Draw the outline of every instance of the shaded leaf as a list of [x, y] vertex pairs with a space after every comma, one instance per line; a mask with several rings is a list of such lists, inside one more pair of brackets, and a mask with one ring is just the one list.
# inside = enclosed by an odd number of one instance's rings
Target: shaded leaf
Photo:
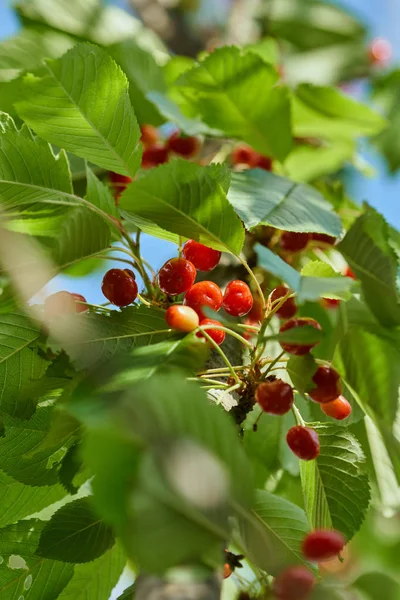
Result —
[[312, 378], [316, 371], [318, 366], [314, 358], [311, 354], [307, 354], [304, 356], [290, 356], [287, 366], [287, 371], [294, 386], [300, 394], [304, 394], [309, 391], [315, 386], [312, 381]]

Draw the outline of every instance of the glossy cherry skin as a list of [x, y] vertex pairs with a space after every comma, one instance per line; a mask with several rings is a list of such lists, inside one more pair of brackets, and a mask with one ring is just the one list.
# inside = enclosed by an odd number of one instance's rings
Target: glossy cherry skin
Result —
[[294, 396], [292, 387], [281, 379], [276, 379], [273, 381], [265, 381], [260, 383], [256, 388], [255, 395], [256, 400], [264, 412], [275, 415], [282, 415], [288, 412], [292, 408], [294, 401]]
[[159, 138], [157, 129], [151, 125], [144, 124], [140, 127], [141, 133], [141, 140], [144, 146], [146, 147], [155, 145], [158, 141]]
[[303, 460], [312, 460], [318, 457], [320, 450], [319, 436], [314, 429], [298, 425], [291, 428], [288, 432], [286, 438], [289, 447], [297, 457]]
[[184, 304], [194, 309], [201, 319], [207, 318], [202, 309], [202, 308], [206, 306], [215, 311], [219, 311], [222, 305], [223, 299], [222, 293], [218, 285], [211, 281], [202, 281], [193, 285], [186, 294], [184, 300]]
[[233, 151], [231, 157], [232, 161], [234, 165], [243, 164], [248, 166], [253, 169], [256, 165], [259, 157], [257, 153], [250, 147], [246, 145], [238, 145]]
[[303, 541], [302, 546], [302, 553], [307, 560], [314, 562], [324, 562], [338, 556], [343, 549], [346, 543], [345, 537], [339, 532], [331, 530], [317, 530], [308, 534]]
[[270, 157], [259, 154], [256, 162], [255, 167], [258, 168], [268, 171], [271, 171], [272, 169], [273, 162], [271, 158]]
[[264, 311], [262, 303], [259, 297], [255, 297], [257, 298], [254, 298], [253, 305], [250, 311], [247, 316], [247, 318], [251, 321], [255, 322], [255, 324], [262, 321], [264, 316]]
[[194, 310], [187, 306], [179, 305], [173, 305], [168, 308], [166, 312], [165, 317], [167, 323], [170, 328], [185, 332], [191, 332], [199, 326], [199, 318], [197, 314]]
[[155, 144], [144, 149], [142, 157], [142, 168], [146, 169], [158, 166], [167, 162], [169, 157], [169, 153], [167, 148], [161, 144]]
[[[218, 329], [207, 329], [206, 331], [209, 336], [213, 339], [216, 344], [221, 345], [225, 339], [225, 331]], [[221, 326], [221, 323], [219, 321], [207, 318], [200, 320], [200, 326], [214, 325], [215, 326]], [[196, 334], [199, 337], [206, 337], [200, 332]]]
[[199, 152], [201, 145], [200, 141], [197, 137], [191, 136], [183, 136], [178, 132], [174, 132], [167, 141], [167, 146], [170, 152], [177, 154], [186, 158], [190, 158], [194, 156]]
[[212, 271], [218, 264], [221, 257], [221, 252], [213, 249], [193, 240], [188, 240], [183, 247], [183, 256], [188, 260], [192, 262], [198, 271]]
[[[322, 328], [318, 322], [311, 318], [292, 318], [281, 325], [280, 330], [281, 333], [297, 327], [308, 326], [314, 327], [316, 329], [321, 330]], [[318, 342], [314, 343], [308, 343], [302, 344], [285, 342], [281, 341], [280, 344], [283, 349], [290, 354], [301, 356], [309, 353], [312, 348], [318, 344]]]
[[350, 416], [352, 409], [351, 405], [343, 395], [328, 403], [321, 404], [321, 409], [326, 415], [331, 417], [337, 420], [343, 420]]
[[314, 575], [306, 567], [299, 565], [289, 567], [280, 573], [275, 579], [273, 583], [272, 589], [274, 596], [280, 600], [305, 600], [310, 594], [316, 582]]
[[[292, 317], [296, 314], [297, 308], [294, 298], [288, 298], [276, 312], [275, 314], [280, 317], [284, 319], [288, 319]], [[274, 289], [271, 295], [271, 301], [274, 302], [283, 297], [287, 295], [291, 291], [285, 286], [281, 285]]]
[[332, 367], [327, 365], [322, 365], [317, 368], [317, 370], [312, 378], [312, 380], [316, 387], [310, 390], [309, 394], [312, 400], [321, 404], [332, 401], [340, 396], [342, 389], [341, 381], [339, 373]]
[[77, 300], [80, 302], [86, 302], [85, 298], [79, 294], [75, 294], [65, 291], [60, 291], [50, 296], [45, 300], [44, 311], [47, 318], [52, 319], [63, 315], [83, 312], [87, 310], [86, 306], [78, 303]]
[[246, 315], [251, 309], [253, 305], [253, 298], [249, 286], [244, 282], [240, 280], [234, 280], [227, 285], [223, 299], [223, 308], [229, 315], [240, 317]]
[[280, 244], [281, 248], [287, 252], [293, 253], [298, 252], [305, 249], [312, 236], [308, 233], [299, 233], [286, 231], [281, 234], [280, 240]]
[[165, 263], [158, 273], [158, 281], [160, 289], [165, 293], [172, 296], [187, 292], [192, 286], [196, 278], [197, 273], [193, 264], [189, 261], [183, 258], [172, 258]]
[[114, 191], [114, 195], [115, 203], [117, 204], [120, 197], [123, 192], [126, 188], [132, 181], [130, 177], [123, 175], [117, 173], [111, 172], [109, 174], [109, 178], [112, 187]]
[[111, 303], [119, 307], [125, 307], [132, 303], [136, 299], [138, 292], [138, 287], [136, 282], [129, 273], [122, 269], [110, 269], [105, 275], [103, 279], [101, 288], [104, 295]]

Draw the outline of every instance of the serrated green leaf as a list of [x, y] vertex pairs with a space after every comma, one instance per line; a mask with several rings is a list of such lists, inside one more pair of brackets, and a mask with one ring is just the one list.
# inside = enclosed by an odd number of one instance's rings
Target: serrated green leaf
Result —
[[26, 123], [44, 139], [106, 169], [134, 177], [140, 163], [141, 149], [139, 145], [140, 131], [129, 98], [128, 83], [125, 75], [104, 50], [89, 44], [79, 44], [58, 60], [45, 62], [46, 75], [42, 77], [26, 77], [23, 84], [24, 100], [17, 102], [17, 110]]
[[354, 281], [341, 275], [325, 277], [304, 276], [302, 275], [277, 255], [267, 248], [257, 244], [256, 250], [259, 260], [259, 264], [268, 272], [283, 280], [296, 294], [297, 301], [301, 304], [308, 300], [316, 300], [322, 297], [347, 299], [349, 291], [353, 285]]
[[117, 583], [126, 563], [126, 557], [119, 545], [115, 546], [90, 564], [76, 565], [74, 569], [74, 575], [66, 587], [58, 598], [58, 600], [109, 600], [111, 592]]
[[[327, 278], [334, 278], [336, 279], [341, 277], [341, 274], [334, 270], [332, 266], [325, 262], [316, 260], [314, 261], [310, 261], [303, 266], [300, 272], [303, 277]], [[328, 293], [323, 297], [328, 298], [339, 299], [343, 299], [347, 300], [351, 298], [351, 292], [343, 293], [338, 295], [333, 293]]]
[[302, 542], [309, 529], [309, 524], [303, 510], [289, 501], [262, 490], [258, 490], [254, 510], [250, 515], [242, 515], [240, 525], [241, 535], [247, 555], [256, 565], [272, 575], [276, 575], [286, 567], [295, 564], [308, 564], [302, 556], [301, 547]]
[[389, 228], [382, 215], [369, 206], [365, 212], [357, 219], [338, 246], [338, 250], [342, 253], [361, 284], [363, 294], [367, 304], [379, 322], [386, 327], [400, 326], [400, 299], [397, 287], [397, 257], [389, 242]]
[[51, 407], [39, 407], [31, 420], [22, 420], [7, 416], [4, 417], [5, 435], [0, 438], [0, 468], [17, 480], [28, 485], [39, 486], [51, 485], [58, 482], [57, 476], [58, 464], [60, 460], [74, 440], [74, 435], [67, 431], [65, 436], [55, 440], [53, 445], [47, 447], [39, 452], [35, 452], [36, 448], [47, 436], [51, 425], [52, 411]]
[[359, 529], [363, 521], [370, 502], [370, 489], [368, 476], [365, 469], [365, 458], [361, 446], [355, 437], [344, 428], [333, 425], [315, 425], [320, 441], [320, 454], [315, 461], [300, 461], [300, 469], [306, 512], [309, 520], [313, 528], [332, 528], [342, 532], [349, 541]]
[[165, 319], [165, 312], [156, 308], [148, 308], [142, 304], [124, 309], [120, 312], [112, 311], [109, 316], [94, 314], [87, 315], [82, 322], [82, 343], [77, 346], [69, 345], [68, 352], [71, 357], [80, 367], [93, 365], [97, 362], [106, 362], [118, 353], [126, 352], [137, 346], [144, 346], [167, 339], [170, 335]]
[[303, 137], [320, 137], [330, 139], [351, 139], [361, 136], [369, 136], [377, 134], [387, 126], [386, 120], [378, 113], [366, 105], [355, 100], [344, 94], [336, 88], [319, 86], [309, 83], [302, 83], [297, 87], [296, 92], [292, 97], [293, 128], [296, 136]]
[[309, 391], [313, 387], [315, 387], [312, 381], [312, 378], [316, 371], [318, 366], [314, 358], [310, 353], [304, 356], [291, 356], [287, 364], [287, 370], [292, 382], [294, 386], [301, 395]]
[[62, 499], [67, 494], [61, 485], [54, 485], [50, 487], [45, 486], [37, 487], [27, 486], [17, 481], [5, 473], [0, 471], [0, 502], [1, 506], [0, 521], [0, 527], [13, 523], [30, 515], [40, 511], [46, 507]]
[[36, 552], [38, 556], [58, 560], [69, 563], [87, 563], [99, 557], [112, 547], [115, 541], [112, 530], [102, 522], [92, 508], [90, 498], [81, 498], [65, 505], [59, 509], [45, 525], [41, 534], [39, 544]]
[[79, 487], [76, 482], [77, 475], [82, 472], [84, 467], [81, 456], [81, 447], [79, 441], [69, 448], [69, 449], [63, 460], [58, 473], [59, 480], [62, 486], [72, 495], [78, 492]]
[[0, 365], [4, 364], [7, 360], [16, 355], [29, 346], [33, 342], [39, 338], [40, 334], [40, 326], [31, 322], [25, 315], [16, 313], [7, 313], [1, 316], [0, 323]]
[[289, 152], [292, 144], [289, 93], [288, 88], [276, 85], [278, 78], [277, 71], [253, 52], [241, 52], [239, 48], [231, 46], [217, 49], [189, 71], [185, 72], [177, 82], [186, 98], [208, 126], [221, 130], [229, 137], [237, 138], [247, 142], [259, 152], [283, 160]]
[[288, 179], [262, 170], [258, 169], [233, 174], [228, 196], [229, 200], [243, 221], [248, 230], [261, 225], [267, 225], [284, 230], [300, 232], [315, 232], [324, 233], [336, 237], [340, 235], [342, 228], [339, 217], [333, 212], [332, 207], [316, 189], [303, 184], [299, 184]]
[[[14, 600], [22, 597], [27, 600], [55, 600], [65, 587], [73, 575], [73, 565], [63, 563], [38, 557], [35, 553], [38, 545], [40, 536], [44, 523], [37, 520], [19, 521], [14, 525], [0, 529], [0, 554], [3, 560], [0, 566], [0, 592], [2, 600]], [[11, 556], [20, 557], [26, 564], [19, 561], [19, 568], [10, 568], [8, 565]]]
[[215, 248], [237, 254], [241, 251], [244, 241], [244, 230], [240, 219], [234, 212], [226, 197], [223, 187], [227, 176], [226, 168], [219, 166], [204, 167], [179, 159], [150, 171], [147, 175], [131, 184], [123, 194], [120, 200], [121, 209], [127, 211], [131, 219], [141, 228], [140, 219], [154, 223], [159, 227], [172, 233], [196, 240]]

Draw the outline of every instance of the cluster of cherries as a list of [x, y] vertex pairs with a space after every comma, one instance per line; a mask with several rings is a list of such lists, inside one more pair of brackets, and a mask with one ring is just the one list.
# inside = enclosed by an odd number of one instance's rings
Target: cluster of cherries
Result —
[[[272, 590], [275, 597], [280, 600], [305, 600], [310, 594], [316, 582], [314, 574], [305, 566], [295, 565], [287, 568], [280, 573], [273, 581]], [[320, 563], [331, 560], [339, 555], [342, 551], [345, 545], [346, 541], [342, 534], [333, 530], [316, 530], [307, 534], [302, 543], [302, 553], [304, 558], [309, 561], [315, 563]], [[242, 565], [237, 559], [243, 556], [238, 557], [226, 551], [226, 558], [227, 562], [224, 565], [224, 578], [230, 577], [235, 567]]]

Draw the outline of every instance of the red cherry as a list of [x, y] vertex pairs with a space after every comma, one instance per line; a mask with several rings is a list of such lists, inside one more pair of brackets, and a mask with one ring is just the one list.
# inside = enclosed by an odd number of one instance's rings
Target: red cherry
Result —
[[275, 578], [272, 589], [275, 597], [281, 600], [306, 600], [313, 588], [316, 580], [313, 574], [306, 568], [300, 565], [289, 567], [279, 574], [279, 576]]
[[344, 273], [345, 276], [353, 279], [356, 280], [356, 277], [354, 273], [351, 269], [350, 267], [347, 267]]
[[127, 176], [118, 174], [119, 173], [109, 172], [109, 179], [112, 187], [114, 191], [114, 199], [116, 204], [118, 204], [118, 201], [121, 195], [128, 185], [132, 182], [132, 178]]
[[[207, 333], [218, 345], [222, 344], [225, 338], [225, 331], [218, 329], [206, 329]], [[221, 326], [220, 322], [216, 320], [205, 318], [200, 321], [200, 327], [203, 326], [210, 325]], [[199, 337], [206, 337], [200, 332], [196, 334]]]
[[312, 379], [316, 387], [315, 387], [309, 391], [310, 397], [316, 402], [323, 404], [334, 400], [340, 396], [342, 389], [340, 376], [338, 372], [330, 366], [326, 365], [323, 365], [318, 367]]
[[187, 260], [191, 261], [198, 270], [203, 271], [212, 271], [218, 264], [221, 257], [221, 252], [213, 249], [193, 240], [188, 240], [183, 247], [183, 255]]
[[159, 165], [168, 162], [169, 153], [167, 148], [160, 144], [155, 144], [144, 149], [142, 157], [142, 162], [141, 166], [145, 169], [151, 168]]
[[[246, 321], [250, 322], [247, 324], [254, 324], [256, 325], [263, 320], [264, 314], [263, 306], [261, 301], [260, 301], [259, 297], [255, 297], [254, 300], [253, 305], [249, 313], [248, 313]], [[250, 323], [251, 320], [254, 323]]]
[[280, 244], [281, 248], [287, 252], [293, 253], [298, 252], [304, 249], [307, 245], [312, 236], [308, 233], [299, 233], [286, 231], [281, 234], [280, 240]]
[[193, 285], [186, 294], [184, 300], [184, 304], [194, 309], [202, 320], [207, 316], [203, 313], [202, 308], [206, 306], [215, 311], [219, 311], [222, 305], [223, 299], [222, 293], [218, 285], [211, 281], [202, 281]]
[[266, 381], [259, 384], [256, 389], [255, 394], [256, 400], [263, 410], [264, 412], [275, 415], [282, 415], [288, 412], [292, 408], [294, 401], [294, 396], [292, 387], [280, 379], [276, 379], [273, 381]]
[[[297, 310], [297, 307], [294, 298], [290, 298], [286, 300], [275, 314], [281, 318], [288, 319], [294, 316]], [[286, 296], [290, 291], [286, 286], [282, 285], [274, 289], [271, 295], [271, 301], [273, 302]]]
[[158, 273], [158, 281], [160, 289], [165, 293], [169, 295], [177, 295], [188, 291], [192, 286], [196, 278], [197, 273], [193, 264], [189, 261], [183, 258], [172, 258], [165, 263]]
[[156, 144], [159, 138], [157, 129], [151, 125], [150, 125], [145, 124], [140, 127], [141, 133], [141, 138], [140, 138], [142, 142], [145, 147], [150, 146], [152, 146]]
[[129, 273], [121, 269], [110, 269], [105, 275], [103, 279], [101, 288], [104, 295], [111, 303], [119, 307], [124, 307], [132, 303], [136, 299], [138, 292], [138, 287], [136, 282]]
[[125, 267], [124, 271], [131, 277], [132, 277], [132, 279], [136, 280], [136, 276], [134, 272], [130, 269], [126, 269]]
[[294, 454], [299, 458], [303, 460], [312, 460], [318, 457], [320, 450], [319, 438], [316, 431], [310, 428], [301, 426], [293, 426], [288, 432], [286, 438], [288, 445]]
[[71, 294], [74, 299], [76, 303], [76, 308], [75, 308], [77, 313], [85, 312], [89, 309], [88, 308], [86, 304], [87, 301], [86, 301], [85, 297], [80, 294], [74, 293]]
[[65, 291], [60, 291], [48, 297], [45, 301], [44, 308], [45, 314], [48, 319], [52, 319], [63, 315], [83, 312], [87, 310], [87, 306], [77, 303], [77, 300], [81, 302], [86, 302], [86, 300], [83, 296]]
[[231, 565], [230, 567], [229, 563], [225, 563], [224, 565], [223, 572], [223, 578], [225, 579], [229, 578], [232, 574], [233, 571]]
[[315, 562], [322, 562], [338, 556], [343, 549], [346, 543], [344, 536], [339, 532], [331, 530], [317, 530], [308, 534], [303, 541], [302, 550], [304, 557], [308, 560]]
[[197, 137], [191, 136], [183, 136], [178, 132], [174, 132], [167, 141], [168, 150], [186, 158], [190, 158], [199, 153], [201, 145], [200, 141]]
[[333, 309], [337, 308], [340, 304], [340, 300], [336, 299], [326, 298], [322, 298], [322, 305], [329, 309]]
[[168, 308], [166, 312], [165, 317], [167, 323], [170, 328], [185, 332], [191, 332], [199, 326], [199, 318], [196, 312], [191, 308], [187, 306], [179, 305], [173, 305]]
[[[314, 327], [315, 329], [320, 330], [322, 329], [318, 322], [311, 318], [292, 318], [281, 325], [280, 330], [281, 333], [297, 327], [308, 326]], [[311, 343], [309, 342], [303, 344], [297, 343], [293, 343], [285, 342], [281, 341], [280, 344], [283, 349], [290, 354], [301, 356], [309, 353], [312, 348], [318, 344], [318, 342]]]
[[375, 38], [371, 43], [368, 50], [368, 54], [371, 64], [376, 65], [384, 65], [391, 59], [393, 52], [391, 43], [387, 39], [381, 38]]
[[343, 420], [350, 416], [352, 409], [351, 405], [343, 395], [328, 403], [321, 404], [321, 408], [324, 413], [329, 416], [337, 420]]
[[252, 148], [246, 145], [238, 145], [233, 151], [231, 156], [233, 165], [237, 165], [240, 164], [247, 165], [252, 168], [256, 166], [259, 156]]
[[336, 238], [328, 235], [326, 234], [316, 233], [312, 233], [310, 238], [314, 241], [320, 242], [324, 245], [327, 245], [332, 246], [336, 243]]
[[246, 283], [240, 280], [234, 280], [227, 285], [223, 299], [223, 307], [226, 312], [231, 315], [240, 317], [246, 315], [251, 309], [253, 305], [253, 298], [250, 289]]
[[[246, 340], [250, 340], [253, 337], [257, 335], [257, 332], [249, 328], [244, 330], [243, 336]], [[243, 323], [246, 325], [253, 326], [257, 326], [261, 325], [259, 320], [255, 320], [247, 316]]]
[[259, 154], [256, 162], [255, 167], [258, 168], [268, 171], [271, 171], [272, 169], [273, 162], [271, 158], [270, 157]]

